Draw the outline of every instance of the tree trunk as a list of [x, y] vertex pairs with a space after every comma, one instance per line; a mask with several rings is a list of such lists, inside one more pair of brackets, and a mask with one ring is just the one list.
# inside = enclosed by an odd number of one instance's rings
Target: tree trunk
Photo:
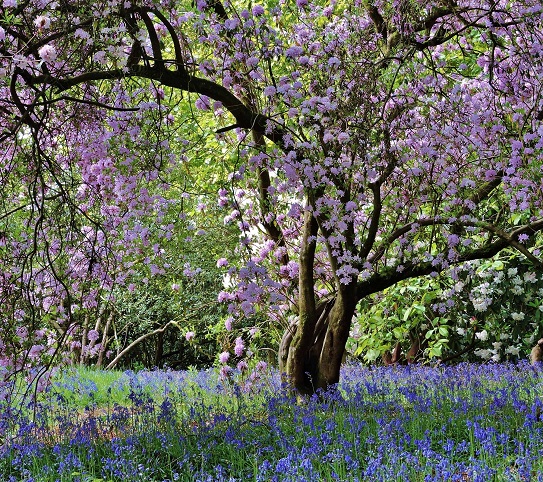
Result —
[[105, 327], [103, 331], [102, 338], [100, 345], [100, 348], [96, 365], [96, 368], [102, 368], [103, 360], [107, 348], [108, 342], [108, 335], [110, 326], [113, 320], [114, 312], [113, 308], [108, 315]]
[[342, 287], [335, 298], [321, 303], [316, 309], [312, 317], [308, 317], [307, 313], [300, 312], [298, 321], [287, 328], [282, 340], [279, 352], [279, 360], [280, 370], [286, 380], [294, 389], [303, 394], [313, 394], [318, 389], [325, 389], [339, 382], [340, 369], [357, 301], [354, 287]]

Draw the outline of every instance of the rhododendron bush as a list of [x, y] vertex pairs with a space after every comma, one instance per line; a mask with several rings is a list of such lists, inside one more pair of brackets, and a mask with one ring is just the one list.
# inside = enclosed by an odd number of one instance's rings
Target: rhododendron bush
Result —
[[[543, 57], [543, 10], [539, 1], [329, 2], [273, 1], [248, 7], [241, 2], [193, 1], [96, 1], [4, 0], [0, 17], [2, 145], [1, 265], [2, 355], [3, 374], [13, 372], [64, 349], [73, 333], [84, 333], [79, 350], [97, 346], [108, 333], [104, 322], [89, 336], [95, 320], [87, 315], [108, 302], [115, 287], [125, 285], [140, 257], [152, 276], [168, 271], [160, 255], [176, 227], [166, 221], [181, 200], [169, 194], [173, 173], [188, 169], [196, 151], [215, 146], [211, 162], [223, 182], [216, 201], [224, 213], [224, 223], [238, 226], [242, 264], [218, 259], [228, 281], [218, 300], [228, 304], [230, 328], [247, 325], [242, 321], [264, 313], [271, 324], [291, 317], [279, 350], [280, 365], [296, 388], [306, 392], [335, 383], [358, 301], [408, 278], [437, 274], [470, 260], [490, 258], [510, 246], [541, 268], [535, 241], [542, 226], [543, 101], [541, 97]], [[244, 356], [247, 333], [234, 334], [220, 361], [232, 363]], [[232, 167], [223, 174], [224, 159]]]
[[447, 362], [456, 361], [497, 361], [525, 359], [543, 333], [543, 273], [529, 261], [510, 249], [506, 249], [492, 259], [470, 261], [442, 273], [437, 277], [424, 277], [406, 280], [367, 298], [359, 304], [352, 326], [347, 349], [353, 356], [361, 356], [366, 363], [373, 363], [377, 358], [389, 363], [395, 350], [400, 363], [432, 358]]

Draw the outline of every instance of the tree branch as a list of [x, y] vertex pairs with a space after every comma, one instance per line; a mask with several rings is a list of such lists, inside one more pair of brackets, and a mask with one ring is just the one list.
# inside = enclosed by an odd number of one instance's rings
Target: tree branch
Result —
[[153, 52], [154, 63], [155, 67], [164, 66], [164, 61], [162, 57], [162, 53], [159, 40], [155, 29], [154, 25], [145, 9], [139, 9], [138, 11], [141, 17], [145, 24], [148, 33], [152, 48]]
[[[503, 178], [503, 170], [497, 174], [497, 176], [492, 180], [487, 182], [480, 187], [468, 200], [470, 202], [476, 205], [485, 200], [489, 197], [493, 190], [497, 188], [502, 182]], [[466, 215], [474, 211], [467, 206], [465, 206], [460, 216]]]
[[[543, 267], [542, 263], [515, 239], [521, 234], [533, 234], [539, 231], [543, 230], [543, 218], [529, 224], [521, 226], [508, 234], [486, 223], [467, 223], [464, 225], [471, 226], [482, 227], [497, 234], [500, 237], [496, 241], [489, 245], [478, 248], [458, 256], [459, 257], [450, 264], [460, 264], [464, 262], [480, 259], [487, 259], [491, 258], [508, 246], [513, 246], [538, 266]], [[389, 267], [385, 268], [366, 279], [362, 280], [357, 283], [357, 299], [359, 300], [366, 296], [383, 290], [403, 280], [421, 276], [427, 275], [433, 272], [439, 272], [444, 269], [431, 264], [431, 262], [423, 263], [408, 263], [402, 264], [402, 271], [397, 270], [398, 266]], [[520, 245], [521, 251], [517, 245]]]
[[[382, 209], [381, 190], [382, 185], [392, 173], [398, 164], [397, 159], [391, 152], [390, 132], [387, 127], [384, 131], [384, 139], [386, 150], [384, 155], [388, 160], [386, 167], [384, 171], [375, 182], [369, 184], [373, 194], [374, 199], [373, 203], [374, 207], [372, 214], [368, 235], [360, 250], [360, 256], [363, 261], [369, 254], [374, 245], [379, 226], [379, 223]], [[392, 120], [399, 116], [401, 111], [392, 114], [391, 119]]]
[[131, 343], [124, 349], [106, 366], [106, 370], [112, 369], [120, 360], [126, 353], [130, 352], [133, 348], [146, 339], [157, 334], [163, 333], [170, 325], [177, 325], [177, 322], [171, 321], [162, 327], [163, 328], [156, 329], [141, 336], [135, 340]]
[[89, 105], [105, 109], [114, 111], [127, 112], [136, 112], [141, 109], [137, 107], [117, 107], [107, 104], [102, 103], [98, 101], [89, 100], [68, 96], [61, 96], [54, 99], [34, 103], [33, 106], [50, 105], [62, 101], [69, 101], [77, 103]]
[[371, 185], [371, 187], [373, 194], [373, 210], [370, 223], [368, 235], [360, 250], [359, 255], [362, 261], [366, 259], [374, 245], [379, 226], [379, 223], [382, 209], [381, 192], [381, 185], [376, 183]]
[[[274, 241], [277, 246], [286, 248], [286, 244], [284, 234], [275, 220], [267, 221], [266, 218], [271, 212], [271, 202], [269, 190], [271, 183], [269, 172], [265, 167], [260, 167], [258, 171], [260, 207], [262, 217], [261, 221], [269, 237]], [[252, 135], [256, 146], [261, 148], [264, 152], [266, 146], [264, 138], [262, 134], [252, 129]], [[281, 257], [280, 261], [282, 265], [287, 265], [289, 261], [289, 257], [286, 249], [285, 252]]]
[[153, 9], [152, 12], [156, 17], [160, 19], [165, 26], [169, 33], [174, 46], [174, 50], [176, 59], [176, 64], [177, 70], [181, 72], [182, 74], [186, 74], [185, 67], [178, 35], [175, 30], [171, 24], [159, 10]]
[[374, 263], [380, 259], [383, 256], [387, 249], [392, 243], [403, 235], [406, 234], [412, 230], [414, 226], [432, 226], [438, 224], [450, 224], [448, 220], [431, 218], [423, 218], [409, 223], [399, 228], [392, 232], [379, 248], [368, 260], [370, 263]]
[[43, 84], [48, 83], [56, 87], [59, 93], [67, 90], [77, 85], [98, 80], [110, 80], [131, 77], [139, 77], [157, 81], [166, 86], [206, 96], [221, 103], [234, 116], [237, 125], [241, 128], [255, 130], [263, 135], [282, 149], [286, 148], [283, 139], [284, 131], [269, 117], [255, 113], [226, 88], [215, 82], [181, 72], [171, 71], [165, 68], [150, 67], [141, 65], [134, 65], [126, 71], [122, 69], [115, 69], [104, 71], [94, 71], [64, 79], [58, 79], [48, 75], [29, 77], [25, 79], [31, 85]]
[[521, 234], [526, 234], [529, 232], [534, 233], [542, 229], [543, 229], [543, 219], [521, 227], [515, 230], [510, 235], [488, 223], [477, 223], [484, 229], [495, 234], [521, 253], [535, 265], [543, 269], [543, 262], [541, 261], [535, 256], [524, 246], [518, 241], [518, 236]]
[[384, 40], [387, 40], [387, 26], [385, 21], [381, 15], [378, 10], [374, 5], [370, 5], [368, 9], [368, 14], [373, 22], [378, 33], [381, 34]]

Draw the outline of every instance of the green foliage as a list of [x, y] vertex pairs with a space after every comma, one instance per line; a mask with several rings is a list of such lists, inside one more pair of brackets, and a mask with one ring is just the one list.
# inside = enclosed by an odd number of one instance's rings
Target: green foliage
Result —
[[[163, 275], [149, 276], [145, 264], [135, 267], [136, 272], [133, 276], [130, 290], [124, 287], [115, 292], [115, 302], [117, 313], [117, 339], [122, 347], [141, 336], [164, 326], [173, 319], [179, 328], [172, 327], [165, 332], [160, 341], [158, 335], [146, 339], [139, 348], [128, 354], [121, 364], [127, 367], [138, 365], [149, 368], [156, 366], [169, 366], [175, 368], [202, 367], [211, 365], [219, 348], [220, 341], [214, 328], [226, 314], [226, 307], [217, 303], [218, 293], [222, 290], [224, 271], [216, 266], [216, 260], [227, 252], [237, 240], [226, 230], [210, 229], [199, 234], [192, 228], [188, 231], [179, 229], [177, 237], [171, 241], [164, 256], [167, 270]], [[189, 332], [195, 333], [195, 337], [189, 341], [184, 336]], [[187, 241], [188, 235], [193, 235], [191, 241]]]
[[358, 312], [347, 348], [352, 355], [368, 362], [374, 362], [386, 352], [391, 352], [396, 343], [400, 343], [404, 354], [408, 351], [414, 339], [424, 340], [422, 355], [425, 360], [452, 358], [456, 360], [497, 360], [525, 358], [539, 337], [543, 337], [543, 273], [515, 251], [506, 250], [498, 258], [470, 262], [452, 271], [434, 278], [429, 277], [404, 281], [362, 302], [359, 306]]
[[409, 347], [409, 333], [418, 334], [423, 326], [430, 324], [432, 328], [424, 335], [433, 354], [440, 351], [449, 329], [442, 319], [431, 312], [430, 306], [437, 297], [440, 289], [432, 278], [417, 278], [397, 284], [381, 293], [376, 294], [362, 301], [359, 305], [352, 335], [348, 343], [347, 348], [353, 356], [360, 357], [367, 362], [373, 362], [387, 351], [391, 351], [397, 342], [403, 343], [406, 352]]

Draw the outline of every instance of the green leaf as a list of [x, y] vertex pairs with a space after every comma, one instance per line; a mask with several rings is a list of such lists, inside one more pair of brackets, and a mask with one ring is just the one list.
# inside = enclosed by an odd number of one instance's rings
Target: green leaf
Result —
[[425, 304], [430, 302], [434, 300], [437, 296], [437, 295], [436, 291], [428, 291], [422, 296], [421, 301], [421, 302]]
[[405, 331], [403, 328], [399, 327], [395, 327], [393, 330], [393, 335], [396, 339], [400, 339], [404, 337]]
[[500, 271], [504, 269], [504, 264], [502, 261], [498, 260], [495, 260], [492, 265], [492, 269], [494, 269]]
[[433, 357], [437, 357], [441, 356], [442, 352], [442, 346], [440, 345], [435, 345], [437, 346], [432, 346], [429, 351], [429, 355], [431, 359]]
[[439, 334], [445, 337], [448, 336], [449, 332], [448, 328], [445, 326], [440, 326], [438, 330], [439, 330]]
[[364, 350], [362, 346], [358, 346], [354, 352], [354, 356], [357, 357], [361, 355], [362, 354]]
[[376, 349], [371, 349], [370, 348], [364, 357], [367, 361], [373, 361], [377, 359], [380, 355], [380, 351]]

